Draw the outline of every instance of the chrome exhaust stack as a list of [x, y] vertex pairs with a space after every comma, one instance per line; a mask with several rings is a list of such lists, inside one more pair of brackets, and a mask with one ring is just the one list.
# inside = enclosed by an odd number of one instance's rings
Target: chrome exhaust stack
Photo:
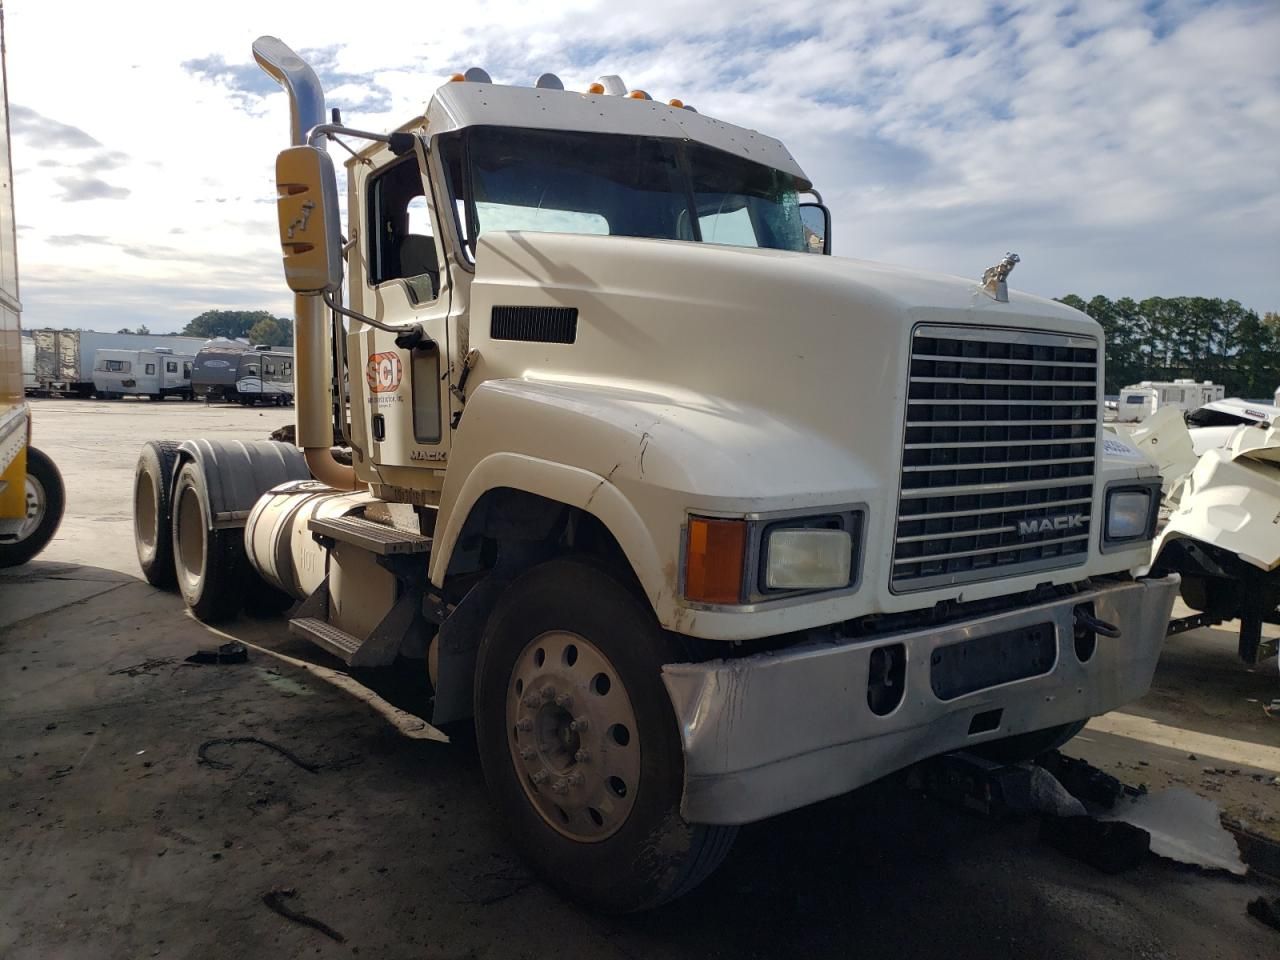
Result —
[[[296, 440], [315, 479], [337, 489], [356, 489], [359, 485], [352, 467], [338, 463], [333, 457], [333, 399], [330, 372], [331, 348], [323, 301], [317, 296], [295, 294], [295, 392]], [[254, 58], [262, 69], [283, 87], [290, 100], [290, 141], [293, 146], [305, 146], [312, 129], [326, 122], [324, 91], [319, 78], [307, 63], [277, 37], [263, 36], [254, 41], [252, 47]]]

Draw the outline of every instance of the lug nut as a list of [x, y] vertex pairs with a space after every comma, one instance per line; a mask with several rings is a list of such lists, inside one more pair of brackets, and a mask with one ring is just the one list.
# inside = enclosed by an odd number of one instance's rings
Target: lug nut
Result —
[[559, 794], [563, 794], [567, 791], [568, 785], [567, 781], [562, 778], [554, 782], [551, 788], [554, 793]]
[[533, 726], [532, 720], [528, 718], [521, 718], [517, 724], [517, 729], [522, 732], [529, 732], [532, 730]]
[[570, 725], [570, 729], [575, 732], [585, 731], [588, 727], [588, 721], [586, 716], [574, 718]]
[[575, 761], [579, 763], [586, 763], [590, 760], [590, 755], [588, 751], [584, 749], [578, 749], [575, 754]]
[[544, 770], [537, 770], [531, 776], [532, 782], [536, 785], [542, 785], [548, 778], [548, 773]]
[[585, 778], [581, 772], [573, 772], [567, 779], [570, 786], [576, 787], [580, 787], [585, 783]]
[[567, 694], [561, 694], [555, 698], [556, 705], [566, 710], [571, 709], [572, 701], [571, 697]]
[[540, 702], [538, 695], [534, 693], [529, 693], [524, 697], [522, 702], [525, 706], [530, 708], [538, 706]]
[[548, 685], [542, 688], [541, 692], [541, 696], [544, 701], [549, 701], [553, 700], [555, 696], [555, 692], [552, 686]]

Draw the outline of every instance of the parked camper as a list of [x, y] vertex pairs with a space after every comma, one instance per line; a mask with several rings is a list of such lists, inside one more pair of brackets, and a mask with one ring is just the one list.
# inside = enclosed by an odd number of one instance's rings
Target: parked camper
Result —
[[22, 336], [21, 341], [21, 360], [22, 376], [24, 393], [31, 393], [35, 391], [37, 382], [35, 376], [35, 343], [29, 336]]
[[58, 395], [89, 397], [94, 391], [94, 371], [96, 352], [101, 349], [148, 350], [166, 348], [177, 352], [194, 353], [204, 341], [198, 338], [145, 334], [120, 334], [89, 331], [44, 329], [32, 331], [36, 353], [34, 366], [37, 392]]
[[96, 352], [93, 376], [94, 391], [100, 399], [117, 399], [129, 395], [146, 396], [153, 400], [160, 400], [170, 396], [192, 399], [191, 377], [194, 358], [194, 353], [178, 353], [168, 348], [157, 348], [152, 350], [101, 349]]
[[193, 395], [210, 400], [224, 400], [250, 405], [260, 403], [283, 405], [293, 403], [293, 356], [291, 348], [261, 346], [256, 348], [241, 340], [218, 338], [204, 344], [195, 358], [192, 380]]
[[1199, 382], [1192, 379], [1177, 379], [1171, 382], [1161, 382], [1145, 381], [1125, 387], [1121, 392], [1117, 406], [1116, 422], [1140, 422], [1164, 407], [1175, 407], [1187, 412], [1225, 397], [1225, 388], [1210, 381]]

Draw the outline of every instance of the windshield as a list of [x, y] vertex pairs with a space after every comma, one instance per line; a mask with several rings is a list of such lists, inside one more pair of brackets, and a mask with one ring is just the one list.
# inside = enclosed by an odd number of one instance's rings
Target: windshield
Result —
[[507, 230], [561, 232], [692, 241], [805, 251], [796, 182], [791, 175], [702, 145], [675, 140], [625, 135], [475, 126], [445, 140], [442, 146], [464, 243], [473, 250], [473, 238], [486, 231]]

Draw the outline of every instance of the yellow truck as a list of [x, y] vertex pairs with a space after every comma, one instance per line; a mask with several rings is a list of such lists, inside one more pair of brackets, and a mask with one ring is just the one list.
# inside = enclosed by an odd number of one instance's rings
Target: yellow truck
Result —
[[30, 411], [24, 399], [20, 317], [11, 156], [9, 146], [7, 79], [3, 67], [3, 21], [0, 9], [0, 106], [3, 110], [4, 142], [0, 151], [0, 255], [0, 568], [26, 563], [48, 544], [60, 522], [64, 503], [64, 490], [60, 474], [50, 458], [30, 445], [31, 433]]

